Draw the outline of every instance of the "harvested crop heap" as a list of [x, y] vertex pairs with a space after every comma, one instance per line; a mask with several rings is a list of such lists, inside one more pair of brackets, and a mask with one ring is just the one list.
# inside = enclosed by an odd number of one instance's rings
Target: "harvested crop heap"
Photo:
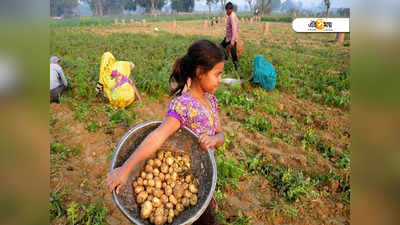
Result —
[[160, 150], [157, 154], [155, 158], [148, 159], [143, 169], [138, 177], [133, 183], [133, 187], [136, 194], [136, 202], [141, 205], [141, 217], [144, 219], [149, 219], [151, 223], [158, 225], [167, 223], [172, 223], [175, 216], [177, 216], [187, 207], [196, 205], [198, 201], [198, 194], [199, 180], [192, 174], [190, 157], [184, 151], [176, 151]]

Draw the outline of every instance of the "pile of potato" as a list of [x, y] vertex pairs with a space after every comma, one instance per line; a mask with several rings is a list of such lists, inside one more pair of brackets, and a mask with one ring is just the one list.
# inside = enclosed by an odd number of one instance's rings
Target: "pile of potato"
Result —
[[165, 150], [161, 150], [156, 154], [156, 158], [148, 159], [143, 170], [133, 183], [133, 187], [137, 197], [136, 199], [137, 203], [141, 204], [141, 217], [144, 219], [149, 219], [151, 223], [158, 225], [162, 225], [167, 222], [172, 223], [175, 216], [177, 216], [183, 211], [185, 207], [197, 205], [198, 199], [197, 192], [198, 194], [199, 180], [192, 175], [190, 157], [182, 151], [178, 152]]

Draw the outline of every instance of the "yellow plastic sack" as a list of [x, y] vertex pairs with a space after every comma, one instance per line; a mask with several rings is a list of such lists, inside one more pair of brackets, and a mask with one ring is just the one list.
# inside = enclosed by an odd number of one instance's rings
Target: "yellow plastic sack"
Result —
[[100, 67], [100, 71], [99, 82], [103, 85], [103, 89], [106, 96], [109, 99], [110, 103], [119, 107], [125, 107], [129, 105], [134, 101], [135, 97], [135, 93], [132, 80], [128, 79], [131, 71], [130, 62], [126, 61], [116, 61], [115, 57], [109, 52], [107, 52], [102, 55]]

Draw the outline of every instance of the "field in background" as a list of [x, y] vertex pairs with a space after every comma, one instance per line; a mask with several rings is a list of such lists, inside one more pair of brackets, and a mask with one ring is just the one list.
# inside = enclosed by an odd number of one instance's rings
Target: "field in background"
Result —
[[[264, 37], [261, 23], [239, 23], [239, 37], [245, 41], [246, 50], [240, 58], [239, 72], [235, 72], [231, 60], [226, 62], [223, 76], [247, 78], [252, 74], [252, 59], [260, 53], [275, 66], [278, 77], [276, 90], [268, 92], [246, 84], [242, 87], [229, 87], [222, 85], [216, 94], [219, 101], [222, 124], [226, 138], [225, 145], [215, 152], [218, 168], [218, 184], [215, 194], [219, 203], [218, 215], [222, 224], [350, 224], [350, 115], [350, 47], [348, 35], [343, 47], [335, 46], [335, 34], [301, 34], [293, 32], [289, 22], [270, 22], [270, 35]], [[202, 17], [185, 15], [180, 19], [171, 17], [148, 19], [146, 27], [141, 24], [129, 25], [112, 25], [114, 18], [90, 19], [82, 22], [64, 20], [52, 22], [50, 32], [50, 53], [63, 59], [63, 67], [73, 86], [64, 95], [60, 104], [50, 104], [51, 168], [50, 216], [53, 224], [82, 224], [90, 220], [94, 224], [130, 224], [115, 206], [103, 180], [110, 164], [112, 154], [119, 140], [129, 128], [144, 121], [164, 118], [170, 98], [168, 94], [168, 79], [174, 60], [183, 55], [193, 41], [204, 38], [220, 42], [224, 34], [224, 24], [218, 23], [214, 32], [211, 28], [203, 29]], [[136, 66], [131, 75], [144, 97], [144, 102], [135, 103], [124, 109], [118, 109], [108, 104], [106, 100], [95, 96], [94, 89], [98, 77], [100, 57], [106, 51], [111, 51], [118, 60], [132, 60]], [[172, 29], [171, 19], [177, 19], [177, 30]]]

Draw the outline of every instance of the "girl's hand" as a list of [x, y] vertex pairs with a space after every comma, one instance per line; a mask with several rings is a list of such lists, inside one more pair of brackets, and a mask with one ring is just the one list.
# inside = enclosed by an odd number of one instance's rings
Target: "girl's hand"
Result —
[[117, 168], [116, 168], [107, 174], [106, 182], [110, 192], [112, 192], [116, 187], [116, 193], [119, 194], [119, 193], [126, 184], [129, 176], [129, 172], [124, 169], [124, 167], [119, 167]]
[[210, 136], [206, 134], [201, 134], [199, 138], [200, 148], [203, 150], [208, 150], [209, 148], [213, 148], [217, 143], [217, 138], [213, 137], [215, 136]]

